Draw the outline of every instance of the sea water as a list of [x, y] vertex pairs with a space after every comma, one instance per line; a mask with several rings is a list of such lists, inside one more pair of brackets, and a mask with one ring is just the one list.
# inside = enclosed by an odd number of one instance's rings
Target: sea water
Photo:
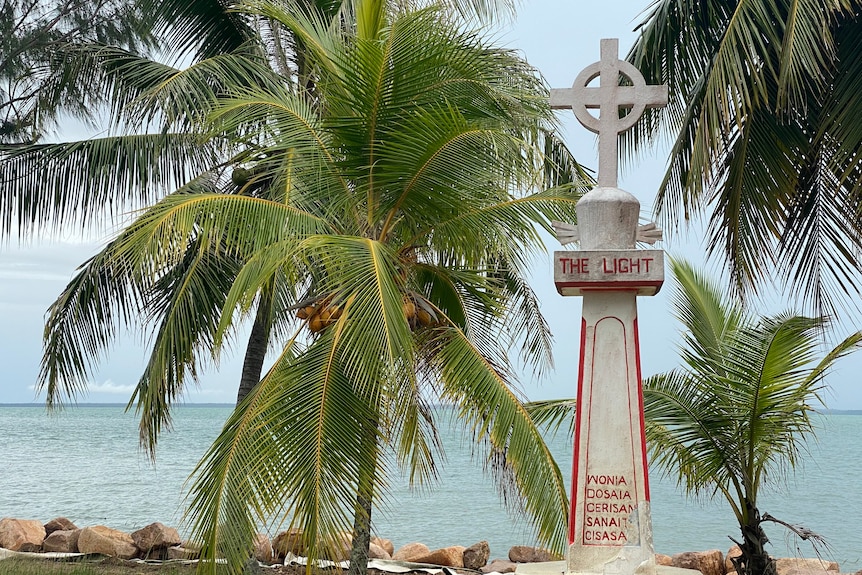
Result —
[[[0, 406], [0, 516], [42, 520], [64, 515], [81, 527], [100, 524], [130, 532], [157, 520], [182, 529], [186, 480], [230, 413], [229, 406], [184, 406], [174, 409], [174, 430], [162, 436], [154, 465], [139, 449], [136, 417], [119, 406], [77, 406], [49, 416], [42, 407]], [[441, 428], [445, 455], [439, 481], [427, 488], [411, 490], [398, 474], [389, 477], [390, 494], [374, 515], [374, 531], [398, 545], [421, 540], [432, 548], [489, 541], [492, 557], [505, 557], [511, 545], [535, 543], [535, 537], [523, 519], [507, 510], [460, 427], [444, 424]], [[862, 570], [862, 418], [859, 414], [818, 416], [816, 441], [809, 443], [803, 460], [787, 481], [763, 488], [759, 509], [785, 521], [804, 525], [826, 538], [830, 546], [823, 557], [838, 561], [843, 573]], [[673, 480], [651, 472], [651, 499], [655, 551], [666, 554], [718, 548], [725, 552], [739, 536], [733, 515], [724, 500], [700, 501], [687, 497]], [[764, 526], [771, 539], [770, 552], [776, 556], [815, 556], [809, 544], [787, 535], [785, 529], [769, 522]], [[565, 477], [571, 473], [572, 441], [563, 432], [547, 439]]]

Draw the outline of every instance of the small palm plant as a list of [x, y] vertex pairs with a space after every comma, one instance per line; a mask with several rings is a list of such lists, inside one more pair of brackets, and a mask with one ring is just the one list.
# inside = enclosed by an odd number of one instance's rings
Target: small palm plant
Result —
[[857, 349], [862, 338], [862, 331], [852, 334], [821, 358], [818, 339], [826, 320], [785, 314], [768, 317], [753, 317], [740, 304], [723, 300], [717, 287], [685, 262], [672, 262], [677, 288], [672, 299], [676, 316], [683, 323], [682, 368], [649, 378], [644, 383], [646, 431], [654, 465], [675, 475], [690, 494], [725, 497], [741, 529], [741, 556], [733, 560], [738, 573], [748, 575], [768, 575], [775, 572], [774, 562], [764, 547], [768, 540], [762, 525], [768, 521], [789, 525], [759, 511], [757, 498], [765, 481], [778, 479], [797, 463], [806, 439], [815, 429], [811, 417], [815, 405], [822, 404], [820, 394], [827, 369], [839, 358]]

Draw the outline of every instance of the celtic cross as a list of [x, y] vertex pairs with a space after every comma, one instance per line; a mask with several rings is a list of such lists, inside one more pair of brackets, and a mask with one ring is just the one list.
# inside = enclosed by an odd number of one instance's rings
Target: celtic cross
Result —
[[[551, 89], [550, 94], [550, 104], [553, 109], [572, 109], [580, 123], [589, 130], [598, 134], [599, 161], [598, 166], [598, 186], [603, 187], [617, 187], [618, 135], [632, 127], [647, 107], [659, 107], [667, 104], [668, 94], [666, 86], [646, 85], [644, 78], [634, 66], [618, 58], [618, 39], [601, 39], [601, 60], [588, 66], [575, 78], [572, 89]], [[620, 76], [626, 77], [632, 82], [631, 86], [620, 85]], [[588, 109], [599, 109], [599, 118], [595, 117]], [[599, 76], [599, 87], [588, 85]], [[620, 109], [629, 110], [621, 116]]]

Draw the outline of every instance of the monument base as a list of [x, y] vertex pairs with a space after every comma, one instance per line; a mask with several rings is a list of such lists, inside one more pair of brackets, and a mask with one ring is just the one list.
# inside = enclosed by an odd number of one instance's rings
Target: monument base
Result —
[[[518, 565], [515, 571], [516, 575], [575, 575], [571, 573], [567, 573], [566, 561], [556, 561], [554, 562], [528, 563]], [[702, 575], [700, 571], [696, 570], [662, 565], [654, 565], [654, 570], [657, 575]]]

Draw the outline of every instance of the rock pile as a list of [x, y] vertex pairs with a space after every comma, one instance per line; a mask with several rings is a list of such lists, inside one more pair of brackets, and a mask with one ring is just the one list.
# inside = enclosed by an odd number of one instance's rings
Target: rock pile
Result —
[[[182, 541], [177, 530], [156, 522], [130, 534], [103, 526], [80, 528], [66, 518], [60, 517], [43, 524], [39, 521], [8, 518], [0, 519], [0, 548], [24, 552], [94, 553], [126, 559], [136, 558], [153, 559], [195, 559], [198, 553], [195, 544]], [[562, 560], [547, 550], [525, 546], [513, 546], [505, 559], [491, 559], [488, 541], [481, 541], [468, 547], [452, 546], [433, 550], [419, 542], [409, 543], [396, 550], [391, 540], [373, 537], [370, 547], [370, 559], [390, 559], [477, 571], [485, 574], [514, 572], [518, 564]], [[740, 554], [739, 547], [733, 547], [725, 555], [719, 550], [682, 553], [671, 556], [656, 554], [656, 564], [698, 570], [704, 575], [736, 575], [730, 558]], [[300, 530], [292, 529], [280, 533], [271, 540], [264, 534], [257, 534], [251, 552], [254, 558], [265, 564], [283, 563], [288, 554], [302, 557], [305, 553]], [[777, 560], [777, 575], [838, 575], [838, 563], [813, 559], [792, 558]], [[351, 536], [345, 532], [332, 544], [327, 558], [337, 562], [349, 559]]]
[[[656, 561], [658, 565], [664, 565], [700, 571], [704, 575], [736, 575], [735, 569], [731, 561], [731, 557], [738, 557], [741, 553], [739, 547], [735, 545], [724, 554], [719, 549], [697, 552], [688, 552], [676, 554], [672, 556], [657, 554]], [[777, 575], [837, 575], [839, 571], [839, 566], [837, 562], [817, 559], [793, 558], [780, 558], [776, 560]]]
[[40, 521], [9, 518], [0, 519], [0, 547], [13, 551], [28, 552], [91, 553], [107, 555], [124, 559], [139, 558], [161, 559], [176, 558], [177, 552], [171, 552], [181, 546], [182, 541], [177, 530], [157, 522], [136, 531], [130, 534], [104, 526], [98, 526], [79, 528], [67, 518], [59, 517], [43, 525]]

